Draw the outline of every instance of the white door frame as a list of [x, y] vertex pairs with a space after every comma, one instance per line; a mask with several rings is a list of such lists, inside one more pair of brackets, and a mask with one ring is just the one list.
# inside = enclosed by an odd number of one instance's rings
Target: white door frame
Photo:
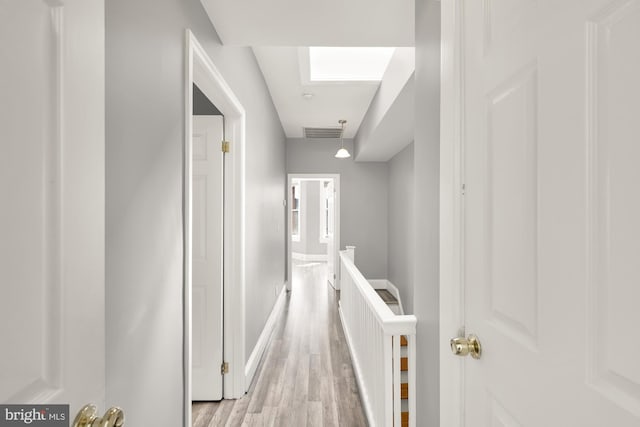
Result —
[[224, 222], [223, 305], [224, 309], [223, 352], [224, 360], [229, 363], [230, 371], [223, 379], [223, 398], [241, 398], [245, 392], [245, 302], [244, 245], [245, 215], [244, 205], [245, 185], [245, 110], [192, 32], [186, 29], [185, 88], [184, 187], [184, 322], [184, 427], [191, 426], [191, 416], [192, 310], [191, 238], [192, 228], [192, 118], [193, 82], [197, 83], [199, 87], [224, 115], [226, 140], [231, 141], [230, 152], [225, 155], [224, 212]]
[[[334, 183], [335, 195], [334, 209], [335, 211], [334, 236], [334, 243], [335, 253], [334, 260], [335, 266], [339, 266], [340, 234], [340, 174], [304, 174], [295, 173], [287, 175], [287, 290], [291, 291], [292, 287], [292, 247], [291, 240], [292, 236], [291, 223], [292, 217], [291, 212], [292, 200], [290, 188], [294, 179], [307, 180], [332, 179]], [[336, 269], [335, 289], [340, 289], [340, 280], [339, 269]]]
[[452, 355], [449, 344], [449, 338], [457, 336], [467, 336], [459, 329], [464, 327], [463, 256], [462, 245], [464, 233], [463, 218], [464, 207], [463, 194], [464, 173], [462, 155], [464, 149], [462, 124], [464, 88], [463, 84], [462, 0], [441, 2], [441, 63], [440, 180], [440, 320], [439, 336], [441, 340], [440, 347], [440, 424], [455, 427], [464, 426], [464, 401], [463, 397], [464, 371], [464, 359]]

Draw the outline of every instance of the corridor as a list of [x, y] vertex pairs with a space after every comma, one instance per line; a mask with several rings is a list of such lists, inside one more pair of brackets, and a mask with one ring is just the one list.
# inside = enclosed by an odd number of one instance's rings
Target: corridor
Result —
[[285, 308], [272, 337], [249, 392], [242, 399], [193, 404], [193, 427], [236, 426], [365, 426], [366, 422], [361, 404], [348, 350], [338, 314], [336, 292], [327, 284], [325, 263], [293, 261], [293, 291], [288, 294]]

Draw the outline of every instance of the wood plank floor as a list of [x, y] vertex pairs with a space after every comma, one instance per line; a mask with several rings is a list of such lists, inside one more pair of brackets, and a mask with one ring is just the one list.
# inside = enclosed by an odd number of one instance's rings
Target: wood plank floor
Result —
[[293, 281], [292, 292], [287, 295], [287, 303], [264, 355], [249, 391], [242, 399], [217, 402], [193, 402], [193, 427], [232, 426], [272, 426], [276, 427], [329, 426], [343, 426], [354, 427], [367, 425], [362, 407], [347, 345], [344, 336], [337, 308], [337, 294], [326, 282], [326, 263], [298, 263], [293, 264]]

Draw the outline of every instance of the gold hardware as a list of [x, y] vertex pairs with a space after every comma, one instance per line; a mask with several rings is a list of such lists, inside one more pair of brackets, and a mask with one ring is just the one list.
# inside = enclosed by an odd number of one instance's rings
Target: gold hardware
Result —
[[229, 153], [230, 151], [230, 142], [226, 141], [222, 141], [221, 148], [223, 153]]
[[221, 374], [224, 375], [229, 373], [229, 363], [227, 362], [223, 362], [221, 366]]
[[97, 418], [97, 410], [96, 406], [92, 404], [86, 405], [79, 411], [74, 420], [73, 427], [120, 427], [124, 425], [125, 419], [123, 410], [117, 407], [112, 407], [106, 411], [102, 418]]
[[478, 338], [474, 335], [470, 335], [466, 338], [462, 337], [451, 338], [450, 343], [451, 349], [453, 354], [459, 356], [463, 357], [469, 355], [475, 359], [480, 359], [482, 352], [482, 347]]

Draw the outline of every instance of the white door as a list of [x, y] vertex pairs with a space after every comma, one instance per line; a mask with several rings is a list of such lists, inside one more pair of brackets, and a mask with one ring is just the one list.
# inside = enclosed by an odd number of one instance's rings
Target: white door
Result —
[[327, 246], [327, 271], [329, 283], [335, 288], [337, 275], [336, 266], [335, 230], [335, 196], [334, 181], [331, 180], [326, 182], [325, 192], [327, 205], [325, 222], [326, 222], [328, 231]]
[[104, 144], [104, 0], [0, 0], [0, 229], [0, 336], [2, 340], [0, 363], [0, 403], [69, 404], [72, 418], [84, 403], [92, 402], [103, 408], [105, 399], [104, 214], [105, 209]]
[[200, 401], [222, 400], [222, 381], [221, 366], [223, 359], [223, 286], [223, 272], [222, 268], [223, 256], [223, 164], [224, 160], [221, 145], [223, 138], [223, 116], [193, 116], [193, 177], [192, 192], [193, 196], [192, 221], [192, 328], [193, 334], [192, 355], [192, 399]]
[[[640, 426], [640, 341], [634, 337], [640, 321], [640, 202], [637, 194], [640, 177], [640, 0], [536, 1], [532, 0], [444, 1], [444, 61], [452, 59], [449, 41], [462, 33], [461, 69], [463, 198], [462, 237], [464, 324], [467, 334], [476, 334], [482, 345], [481, 359], [460, 358], [463, 375], [463, 426]], [[442, 110], [447, 118], [449, 103], [456, 100], [445, 87]], [[461, 28], [449, 24], [461, 17]], [[446, 66], [443, 83], [452, 75]], [[445, 371], [440, 381], [452, 381]]]

